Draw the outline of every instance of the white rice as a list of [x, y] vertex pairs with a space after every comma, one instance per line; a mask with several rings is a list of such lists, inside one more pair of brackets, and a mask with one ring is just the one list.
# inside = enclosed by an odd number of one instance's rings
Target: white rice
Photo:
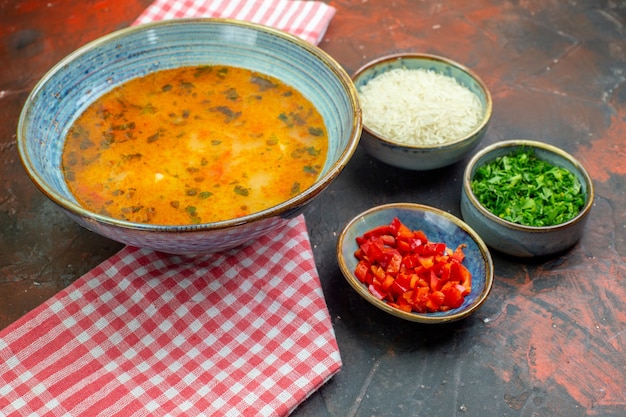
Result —
[[430, 70], [397, 68], [386, 72], [374, 78], [358, 90], [363, 114], [363, 122], [369, 129], [394, 142], [411, 145], [434, 145], [447, 143], [465, 136], [475, 129], [481, 121], [483, 112], [481, 103], [476, 95], [452, 78]]

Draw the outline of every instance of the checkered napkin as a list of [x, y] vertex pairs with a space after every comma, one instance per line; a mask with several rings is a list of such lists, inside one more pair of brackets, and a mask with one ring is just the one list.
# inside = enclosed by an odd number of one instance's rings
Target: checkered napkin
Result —
[[214, 17], [239, 19], [274, 27], [300, 37], [305, 40], [315, 44], [319, 43], [336, 11], [333, 7], [318, 1], [264, 0], [181, 0], [177, 1], [167, 0], [156, 0], [133, 24], [138, 24], [165, 19], [195, 17]]
[[284, 416], [340, 370], [341, 360], [313, 257], [304, 218], [300, 215], [280, 230], [244, 247], [221, 253], [196, 257], [174, 256], [131, 247], [126, 247], [0, 333], [0, 415], [5, 416], [225, 416]]

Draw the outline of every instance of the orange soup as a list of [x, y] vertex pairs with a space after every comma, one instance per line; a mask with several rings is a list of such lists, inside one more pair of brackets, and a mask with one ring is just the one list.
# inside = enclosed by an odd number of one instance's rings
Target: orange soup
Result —
[[160, 71], [127, 82], [94, 102], [77, 120], [68, 133], [62, 156], [64, 175], [70, 190], [81, 205], [103, 215], [135, 222], [169, 225], [195, 224], [232, 219], [263, 210], [285, 201], [311, 185], [317, 178], [326, 160], [328, 144], [326, 128], [318, 111], [300, 92], [272, 77], [245, 69], [227, 66], [199, 66]]

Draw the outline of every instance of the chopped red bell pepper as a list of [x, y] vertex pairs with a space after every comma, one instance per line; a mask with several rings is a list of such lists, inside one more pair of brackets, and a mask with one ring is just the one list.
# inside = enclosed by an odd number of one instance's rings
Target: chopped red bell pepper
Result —
[[467, 245], [460, 245], [454, 250], [448, 249], [445, 243], [428, 241], [427, 237], [422, 230], [413, 231], [401, 222], [397, 217], [390, 224], [376, 227], [356, 238], [359, 247], [354, 254], [359, 261], [355, 270], [355, 275], [368, 289], [377, 298], [400, 310], [423, 313], [439, 311], [446, 311], [462, 306], [464, 299], [471, 291], [471, 273], [462, 263], [465, 258], [463, 250]]

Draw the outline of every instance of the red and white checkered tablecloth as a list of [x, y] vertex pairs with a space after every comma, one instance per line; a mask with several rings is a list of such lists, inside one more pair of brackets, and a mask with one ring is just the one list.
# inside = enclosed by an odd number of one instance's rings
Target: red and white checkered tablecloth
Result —
[[336, 9], [322, 2], [316, 1], [268, 0], [215, 0], [211, 1], [201, 0], [156, 0], [133, 24], [139, 24], [159, 20], [193, 17], [213, 17], [238, 19], [266, 25], [288, 32], [314, 44], [318, 44], [323, 37], [331, 20], [334, 16]]
[[[226, 252], [198, 257], [173, 256], [127, 246], [43, 304], [0, 332], [0, 416], [285, 416], [341, 369], [341, 359], [315, 265], [304, 218], [300, 215], [282, 229], [247, 246]], [[318, 2], [275, 0], [194, 0], [156, 0], [134, 24], [163, 19], [204, 16], [225, 17], [249, 20], [283, 29], [314, 43], [320, 40], [334, 14], [334, 8]]]
[[301, 215], [290, 222], [286, 227], [247, 246], [222, 253], [197, 257], [172, 256], [131, 247], [125, 248], [0, 333], [0, 416], [29, 416], [285, 416], [341, 369], [341, 359], [315, 265], [304, 219]]

